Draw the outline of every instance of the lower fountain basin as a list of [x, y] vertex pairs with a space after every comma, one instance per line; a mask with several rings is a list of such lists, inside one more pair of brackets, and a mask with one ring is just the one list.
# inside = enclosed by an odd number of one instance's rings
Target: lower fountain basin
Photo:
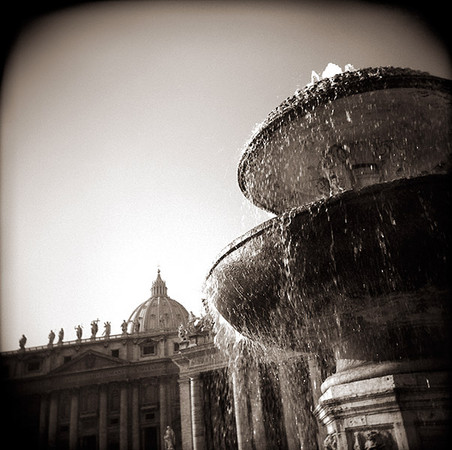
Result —
[[230, 245], [211, 269], [206, 281], [206, 293], [210, 304], [240, 333], [263, 344], [306, 351], [334, 352], [336, 360], [359, 361], [399, 360], [405, 358], [444, 357], [447, 353], [447, 341], [450, 312], [448, 304], [450, 299], [448, 262], [451, 230], [449, 177], [445, 175], [430, 175], [369, 186], [358, 191], [349, 191], [302, 208], [297, 208], [264, 223]]

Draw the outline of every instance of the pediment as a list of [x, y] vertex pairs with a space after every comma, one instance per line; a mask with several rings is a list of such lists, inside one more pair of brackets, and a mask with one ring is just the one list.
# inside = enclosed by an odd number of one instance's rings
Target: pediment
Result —
[[120, 367], [128, 364], [128, 362], [119, 358], [106, 355], [92, 350], [87, 351], [78, 355], [70, 361], [65, 363], [54, 370], [53, 373], [63, 374], [64, 373], [82, 372], [106, 368]]

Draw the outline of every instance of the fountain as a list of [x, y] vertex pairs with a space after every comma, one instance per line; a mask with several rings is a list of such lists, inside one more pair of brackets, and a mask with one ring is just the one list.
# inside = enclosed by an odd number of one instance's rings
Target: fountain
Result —
[[225, 323], [242, 336], [268, 349], [298, 353], [308, 362], [311, 380], [322, 381], [321, 392], [312, 393], [316, 404], [315, 415], [324, 428], [322, 444], [327, 449], [371, 449], [446, 448], [444, 443], [449, 417], [449, 345], [450, 307], [449, 262], [451, 221], [450, 216], [451, 94], [452, 82], [410, 69], [386, 67], [346, 71], [313, 83], [286, 100], [260, 125], [243, 152], [238, 171], [239, 186], [247, 198], [256, 205], [277, 215], [230, 244], [212, 267], [206, 281], [206, 295], [217, 322]]

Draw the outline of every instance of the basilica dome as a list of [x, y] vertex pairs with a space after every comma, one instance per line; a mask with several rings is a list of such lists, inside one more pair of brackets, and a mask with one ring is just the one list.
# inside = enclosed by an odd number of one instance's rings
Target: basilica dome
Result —
[[177, 330], [181, 324], [186, 324], [188, 320], [188, 312], [180, 303], [168, 296], [166, 284], [160, 275], [160, 270], [158, 270], [157, 277], [152, 285], [150, 298], [138, 306], [133, 312], [129, 318], [129, 331], [133, 333], [141, 332], [164, 331]]

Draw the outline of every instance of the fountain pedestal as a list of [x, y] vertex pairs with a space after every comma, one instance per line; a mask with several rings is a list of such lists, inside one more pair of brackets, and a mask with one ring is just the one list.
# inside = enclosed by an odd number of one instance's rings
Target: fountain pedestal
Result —
[[[447, 449], [450, 444], [446, 440], [450, 427], [448, 412], [450, 405], [450, 393], [449, 372], [427, 370], [427, 371], [390, 374], [363, 379], [346, 383], [329, 386], [320, 398], [315, 414], [326, 427], [328, 435], [323, 446], [328, 450], [343, 449], [363, 450], [380, 448], [397, 450], [418, 449]], [[387, 367], [389, 373], [393, 367]]]
[[256, 205], [279, 215], [234, 242], [226, 249], [210, 271], [205, 286], [210, 307], [237, 331], [267, 348], [295, 351], [323, 361], [328, 369], [323, 371], [321, 397], [312, 392], [316, 406], [315, 415], [328, 432], [324, 448], [345, 450], [446, 448], [450, 409], [450, 264], [451, 224], [450, 213], [451, 116], [452, 90], [450, 81], [407, 69], [379, 68], [344, 73], [320, 82], [288, 99], [269, 116], [246, 147], [239, 166], [239, 185], [246, 196]]

